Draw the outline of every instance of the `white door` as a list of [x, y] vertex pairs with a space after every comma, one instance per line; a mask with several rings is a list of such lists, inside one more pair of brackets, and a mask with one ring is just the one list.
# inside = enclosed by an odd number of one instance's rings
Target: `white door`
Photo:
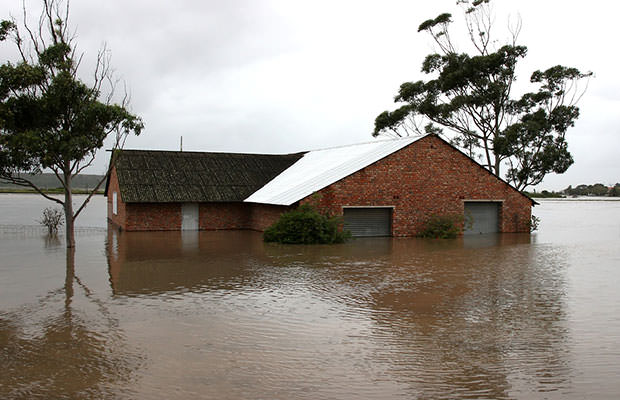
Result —
[[182, 203], [182, 230], [199, 230], [199, 207], [198, 203]]

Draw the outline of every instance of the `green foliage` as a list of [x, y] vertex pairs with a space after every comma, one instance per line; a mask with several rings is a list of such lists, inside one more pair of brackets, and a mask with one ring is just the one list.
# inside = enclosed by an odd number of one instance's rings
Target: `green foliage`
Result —
[[550, 192], [546, 190], [542, 190], [541, 192], [530, 192], [524, 191], [523, 193], [529, 197], [532, 198], [563, 198], [566, 196], [562, 193], [560, 193], [552, 191]]
[[418, 32], [425, 30], [430, 30], [436, 26], [439, 25], [443, 25], [447, 24], [451, 22], [451, 14], [447, 13], [443, 13], [434, 19], [430, 19], [425, 21], [421, 24], [420, 24], [418, 28]]
[[592, 186], [590, 190], [591, 192], [594, 196], [605, 196], [607, 195], [609, 191], [608, 187], [602, 184], [598, 183], [593, 185]]
[[456, 237], [462, 233], [465, 222], [466, 223], [465, 219], [462, 215], [458, 215], [433, 215], [427, 220], [423, 229], [419, 235], [420, 237], [431, 238], [451, 239]]
[[460, 147], [471, 156], [477, 156], [486, 168], [500, 177], [502, 165], [507, 164], [506, 179], [519, 190], [540, 183], [547, 173], [564, 173], [573, 162], [565, 137], [567, 131], [580, 115], [576, 103], [583, 93], [579, 88], [578, 82], [593, 75], [560, 65], [532, 73], [530, 80], [535, 89], [516, 99], [510, 95], [516, 81], [516, 66], [527, 55], [527, 47], [516, 44], [516, 33], [508, 44], [495, 46], [489, 35], [493, 21], [488, 0], [457, 1], [463, 8], [469, 37], [475, 50], [474, 54], [458, 52], [448, 33], [452, 15], [445, 13], [421, 23], [419, 30], [429, 33], [438, 46], [438, 53], [427, 55], [422, 64], [422, 72], [429, 75], [429, 79], [401, 84], [394, 101], [400, 105], [393, 111], [385, 111], [377, 116], [373, 135], [403, 135], [428, 133], [437, 125], [450, 130], [450, 142]]
[[112, 133], [119, 135], [132, 133], [139, 134], [143, 127], [141, 119], [131, 113], [123, 106], [109, 102], [109, 98], [102, 93], [102, 83], [111, 77], [109, 67], [104, 58], [99, 57], [92, 84], [87, 85], [78, 78], [77, 69], [79, 62], [74, 60], [75, 52], [63, 21], [53, 17], [59, 5], [55, 0], [45, 0], [47, 19], [42, 16], [36, 45], [32, 46], [34, 53], [30, 55], [13, 21], [0, 22], [0, 41], [12, 36], [23, 58], [16, 64], [9, 61], [0, 66], [0, 166], [0, 176], [9, 179], [18, 171], [36, 173], [45, 167], [65, 173], [79, 173], [79, 163], [91, 160], [95, 152], [103, 146], [103, 140]]
[[303, 205], [295, 209], [282, 214], [279, 220], [267, 229], [264, 233], [264, 242], [276, 242], [286, 244], [325, 244], [342, 243], [350, 238], [350, 232], [346, 231], [340, 229], [342, 219], [319, 213], [314, 207], [308, 205]]
[[12, 21], [8, 21], [4, 20], [5, 21], [0, 21], [0, 41], [4, 40], [9, 36], [11, 32], [15, 30], [16, 26], [15, 25]]
[[540, 222], [540, 218], [534, 215], [531, 215], [531, 219], [529, 223], [529, 228], [530, 232], [533, 232], [537, 230], [539, 226]]
[[59, 227], [63, 225], [63, 214], [62, 210], [49, 207], [43, 210], [41, 219], [37, 221], [42, 225], [48, 228], [48, 233], [51, 237], [57, 235]]
[[[66, 163], [81, 161], [94, 155], [95, 151], [103, 146], [103, 140], [110, 134], [118, 130], [139, 133], [142, 128], [141, 120], [119, 105], [102, 103], [99, 99], [100, 93], [85, 85], [68, 70], [62, 70], [52, 75], [50, 71], [57, 65], [52, 61], [48, 61], [53, 67], [43, 64], [32, 66], [21, 64], [14, 66], [9, 62], [0, 68], [0, 82], [15, 82], [9, 93], [1, 99], [0, 119], [3, 134], [0, 138], [0, 175], [10, 175], [17, 170], [22, 171], [35, 172], [43, 168], [65, 169]], [[44, 69], [46, 74], [37, 75], [34, 71]], [[31, 95], [36, 91], [38, 95]]]
[[592, 185], [580, 184], [573, 188], [572, 185], [563, 190], [565, 194], [571, 196], [617, 196], [620, 189], [620, 184], [616, 183], [616, 185], [610, 189], [605, 184], [597, 183]]

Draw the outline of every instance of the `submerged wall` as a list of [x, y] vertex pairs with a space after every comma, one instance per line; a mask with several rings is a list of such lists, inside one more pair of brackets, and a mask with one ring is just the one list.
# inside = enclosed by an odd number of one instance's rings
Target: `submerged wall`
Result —
[[[119, 190], [115, 170], [113, 170], [109, 182], [107, 203], [108, 207], [108, 221], [122, 230], [131, 231], [172, 231], [181, 230], [182, 224], [182, 203], [126, 203], [122, 201]], [[222, 202], [220, 203], [199, 203], [199, 230], [227, 230], [246, 229], [263, 231], [277, 220], [281, 214], [291, 207], [237, 202]], [[117, 206], [113, 205], [115, 191]], [[116, 207], [116, 213], [113, 212]]]

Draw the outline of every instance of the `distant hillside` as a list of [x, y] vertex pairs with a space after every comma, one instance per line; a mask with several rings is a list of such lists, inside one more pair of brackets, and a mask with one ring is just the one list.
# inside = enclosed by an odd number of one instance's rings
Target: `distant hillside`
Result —
[[[39, 187], [46, 190], [61, 188], [61, 184], [53, 173], [42, 173], [44, 174], [29, 176], [29, 179]], [[99, 175], [79, 175], [73, 179], [73, 189], [90, 189], [94, 188], [103, 176]], [[0, 189], [17, 189], [24, 187], [12, 184], [0, 179]]]

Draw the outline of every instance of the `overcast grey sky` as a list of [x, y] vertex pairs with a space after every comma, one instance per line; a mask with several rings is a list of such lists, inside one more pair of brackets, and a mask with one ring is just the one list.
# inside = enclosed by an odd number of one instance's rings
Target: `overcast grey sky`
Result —
[[[131, 91], [132, 111], [144, 119], [146, 128], [142, 135], [128, 139], [126, 148], [178, 150], [181, 135], [185, 151], [284, 153], [370, 141], [376, 114], [394, 107], [393, 98], [401, 82], [422, 79], [421, 62], [433, 49], [429, 37], [416, 31], [419, 23], [442, 12], [450, 12], [460, 21], [460, 11], [452, 0], [426, 2], [409, 0], [355, 1], [234, 0], [228, 1], [164, 0], [74, 0], [71, 5], [70, 24], [76, 29], [79, 49], [85, 53], [84, 72], [104, 41], [112, 52], [112, 65]], [[561, 64], [596, 73], [580, 104], [581, 116], [567, 136], [576, 163], [563, 175], [550, 175], [538, 189], [561, 189], [571, 184], [620, 181], [620, 82], [617, 41], [620, 36], [617, 2], [599, 0], [583, 1], [495, 0], [496, 38], [501, 40], [507, 37], [506, 25], [509, 17], [520, 15], [523, 25], [519, 42], [528, 47], [529, 52], [518, 73], [524, 86], [533, 70]], [[0, 0], [5, 11], [20, 19], [21, 0]], [[101, 151], [91, 173], [102, 173], [108, 160], [108, 154]], [[27, 8], [37, 14], [39, 0], [26, 0]], [[0, 54], [8, 55], [6, 42]]]

